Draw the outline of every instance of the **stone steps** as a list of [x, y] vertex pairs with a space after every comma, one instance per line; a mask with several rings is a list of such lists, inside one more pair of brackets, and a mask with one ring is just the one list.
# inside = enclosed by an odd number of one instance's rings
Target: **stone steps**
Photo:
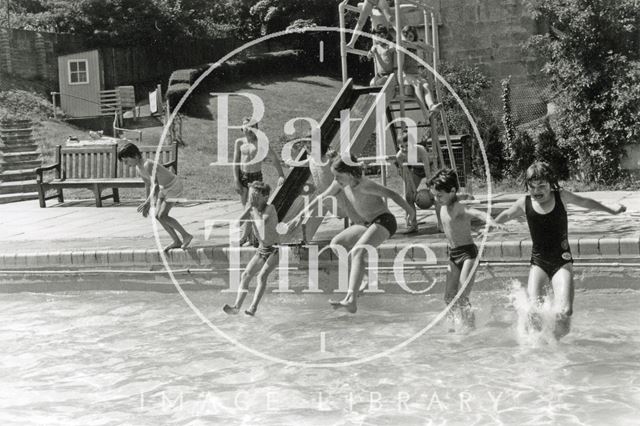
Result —
[[34, 138], [32, 123], [30, 120], [11, 120], [0, 122], [0, 204], [37, 198], [37, 188], [35, 178], [35, 169], [42, 166], [42, 156], [37, 143]]
[[4, 145], [0, 144], [0, 152], [8, 153], [21, 152], [29, 152], [39, 150], [39, 146], [37, 144], [29, 142], [26, 142], [18, 144], [6, 144]]
[[38, 192], [28, 192], [26, 193], [20, 193], [0, 194], [0, 204], [4, 204], [21, 201], [29, 200], [33, 200], [38, 198]]
[[8, 161], [5, 160], [1, 165], [2, 170], [6, 171], [19, 170], [24, 170], [29, 169], [34, 170], [38, 167], [41, 167], [42, 163], [40, 159], [34, 160], [24, 160], [12, 162]]
[[18, 151], [10, 152], [6, 152], [0, 153], [1, 160], [5, 163], [11, 163], [13, 164], [25, 162], [40, 161], [40, 152], [36, 149], [37, 150]]
[[35, 179], [35, 168], [32, 169], [7, 170], [0, 172], [0, 182], [10, 182], [30, 180]]
[[0, 182], [0, 195], [6, 194], [25, 193], [37, 192], [37, 184], [35, 179], [30, 180], [16, 181], [4, 182]]

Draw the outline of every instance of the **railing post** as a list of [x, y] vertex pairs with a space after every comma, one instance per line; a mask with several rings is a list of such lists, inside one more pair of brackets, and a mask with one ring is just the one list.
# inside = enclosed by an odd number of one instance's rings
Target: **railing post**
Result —
[[339, 4], [339, 14], [340, 36], [340, 49], [341, 63], [342, 79], [344, 85], [348, 79], [347, 60], [346, 44], [345, 31], [345, 8], [349, 0], [346, 0]]

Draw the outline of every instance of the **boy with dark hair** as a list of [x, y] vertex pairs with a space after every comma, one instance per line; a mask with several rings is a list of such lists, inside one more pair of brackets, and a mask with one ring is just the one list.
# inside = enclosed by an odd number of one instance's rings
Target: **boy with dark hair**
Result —
[[[147, 217], [151, 204], [155, 200], [155, 210], [156, 218], [171, 237], [173, 242], [165, 247], [164, 251], [176, 248], [187, 248], [193, 239], [193, 235], [187, 232], [177, 220], [169, 216], [169, 212], [174, 205], [177, 198], [181, 196], [183, 189], [182, 183], [178, 177], [165, 167], [149, 159], [143, 161], [141, 153], [137, 146], [132, 143], [128, 143], [118, 152], [118, 159], [131, 167], [135, 166], [144, 183], [147, 197], [137, 210]], [[150, 181], [155, 167], [156, 171], [155, 181]], [[182, 242], [178, 236], [178, 232], [182, 237]]]
[[257, 273], [258, 283], [251, 306], [244, 313], [253, 316], [264, 293], [269, 275], [275, 268], [278, 262], [278, 234], [276, 230], [278, 219], [275, 207], [267, 203], [271, 189], [269, 185], [259, 181], [254, 181], [249, 186], [248, 207], [238, 220], [250, 220], [249, 224], [253, 226], [253, 234], [257, 237], [259, 244], [253, 257], [249, 262], [241, 276], [241, 280], [234, 306], [224, 304], [223, 311], [228, 314], [237, 314], [241, 307], [247, 294], [249, 283]]
[[445, 293], [445, 302], [449, 305], [459, 293], [458, 299], [450, 311], [454, 324], [459, 321], [468, 328], [473, 328], [475, 320], [469, 299], [474, 280], [473, 267], [478, 251], [471, 234], [471, 219], [476, 218], [492, 226], [501, 228], [490, 216], [478, 210], [461, 205], [456, 195], [459, 189], [457, 175], [452, 169], [440, 169], [429, 182], [431, 188], [440, 209], [440, 216], [445, 235], [448, 241], [450, 254]]

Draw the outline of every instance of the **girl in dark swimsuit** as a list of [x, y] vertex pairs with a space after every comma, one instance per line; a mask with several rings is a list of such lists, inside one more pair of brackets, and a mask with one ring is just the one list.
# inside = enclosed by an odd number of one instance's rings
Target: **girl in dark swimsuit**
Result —
[[525, 185], [529, 195], [520, 198], [509, 208], [496, 217], [496, 223], [503, 223], [521, 216], [526, 216], [532, 240], [532, 248], [531, 265], [527, 289], [529, 299], [540, 305], [545, 287], [551, 284], [554, 296], [553, 307], [556, 314], [556, 324], [554, 332], [557, 339], [565, 335], [570, 331], [570, 319], [573, 312], [574, 285], [573, 280], [573, 262], [568, 237], [568, 223], [566, 205], [568, 203], [590, 210], [596, 210], [615, 215], [626, 211], [626, 206], [620, 205], [616, 208], [610, 208], [595, 200], [577, 195], [560, 188], [556, 175], [547, 162], [535, 162], [526, 170]]

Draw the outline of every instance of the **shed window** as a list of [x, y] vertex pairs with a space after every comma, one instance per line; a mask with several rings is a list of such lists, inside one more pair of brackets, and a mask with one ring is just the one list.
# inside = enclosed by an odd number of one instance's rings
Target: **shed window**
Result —
[[88, 67], [88, 60], [69, 60], [68, 64], [69, 72], [69, 84], [89, 84]]

